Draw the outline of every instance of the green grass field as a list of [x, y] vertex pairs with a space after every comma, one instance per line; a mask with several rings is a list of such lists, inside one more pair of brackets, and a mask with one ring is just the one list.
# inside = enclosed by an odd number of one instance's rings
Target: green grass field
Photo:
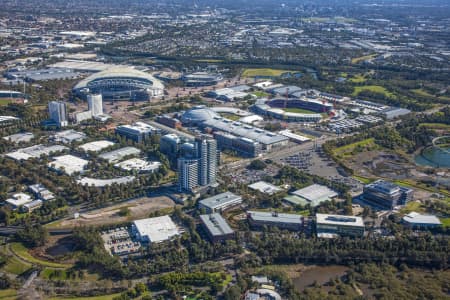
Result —
[[17, 296], [17, 291], [13, 289], [7, 289], [3, 290], [0, 290], [0, 300], [11, 300], [18, 299]]
[[352, 177], [357, 180], [358, 180], [363, 183], [366, 184], [368, 184], [374, 181], [373, 179], [368, 178], [356, 175], [353, 175]]
[[420, 202], [412, 201], [410, 202], [408, 202], [400, 211], [401, 213], [406, 214], [414, 211], [415, 212], [420, 212], [418, 213], [425, 212], [425, 210]]
[[443, 226], [446, 227], [450, 227], [450, 218], [441, 218], [440, 221], [441, 221]]
[[220, 59], [199, 59], [194, 61], [199, 62], [214, 63], [219, 63], [224, 61]]
[[411, 91], [418, 95], [426, 97], [436, 97], [432, 95], [427, 92], [426, 90], [422, 89], [415, 89], [411, 90]]
[[350, 77], [349, 82], [356, 83], [362, 83], [366, 81], [367, 81], [367, 80], [364, 75], [360, 74], [358, 74], [354, 75], [351, 79]]
[[333, 152], [336, 154], [345, 155], [351, 153], [355, 148], [359, 146], [361, 147], [372, 146], [374, 143], [374, 138], [369, 138], [364, 140], [350, 144], [336, 148], [335, 148]]
[[7, 99], [0, 99], [0, 106], [4, 106], [12, 102], [10, 101], [12, 100]]
[[266, 92], [262, 91], [254, 91], [256, 92], [252, 92], [252, 94], [259, 98], [264, 98], [269, 96], [270, 94]]
[[372, 55], [360, 56], [362, 57], [353, 58], [351, 61], [352, 64], [356, 64], [365, 60], [368, 60], [373, 58], [377, 56], [377, 54], [370, 54]]
[[12, 256], [8, 259], [8, 260], [6, 264], [2, 268], [5, 272], [13, 274], [18, 275], [22, 274], [31, 268], [31, 264], [22, 261], [16, 257]]
[[304, 109], [298, 108], [286, 108], [282, 110], [285, 110], [283, 111], [294, 113], [313, 114], [316, 114], [316, 112]]
[[381, 86], [375, 85], [370, 85], [366, 86], [358, 86], [354, 87], [354, 91], [352, 94], [353, 96], [357, 96], [363, 91], [370, 91], [376, 93], [382, 94], [387, 97], [392, 98], [396, 98], [395, 94], [394, 94], [390, 92], [385, 88]]
[[36, 264], [44, 267], [57, 268], [64, 269], [70, 267], [72, 265], [56, 263], [42, 260], [32, 256], [28, 251], [28, 250], [25, 246], [20, 243], [12, 243], [10, 246], [11, 251], [16, 255], [25, 261], [29, 263]]
[[278, 77], [285, 73], [290, 72], [294, 72], [296, 71], [288, 70], [273, 69], [267, 68], [248, 68], [243, 70], [242, 77], [252, 77], [263, 76], [274, 77]]
[[49, 300], [67, 300], [69, 299], [74, 300], [78, 299], [85, 300], [111, 300], [115, 297], [119, 296], [120, 294], [121, 293], [117, 293], [115, 294], [105, 295], [101, 296], [85, 297], [59, 297], [49, 298]]
[[450, 130], [450, 125], [446, 124], [438, 123], [421, 123], [420, 126], [436, 129], [443, 130]]

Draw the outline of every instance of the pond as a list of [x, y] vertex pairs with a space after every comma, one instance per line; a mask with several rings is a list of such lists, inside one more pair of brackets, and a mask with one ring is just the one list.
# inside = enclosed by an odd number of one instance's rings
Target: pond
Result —
[[315, 266], [306, 270], [301, 273], [299, 277], [297, 277], [292, 280], [296, 290], [303, 291], [307, 287], [313, 284], [315, 281], [321, 285], [328, 282], [332, 279], [344, 276], [349, 269], [348, 267], [335, 265], [329, 266]]
[[415, 158], [415, 162], [419, 165], [435, 167], [444, 168], [450, 168], [450, 147], [440, 148], [431, 146], [426, 148], [419, 154]]

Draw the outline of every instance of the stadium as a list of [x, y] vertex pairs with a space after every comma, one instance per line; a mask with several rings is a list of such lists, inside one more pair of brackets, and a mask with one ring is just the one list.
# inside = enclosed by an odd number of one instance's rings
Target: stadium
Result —
[[77, 84], [73, 90], [75, 94], [83, 98], [86, 98], [87, 94], [102, 94], [104, 100], [120, 100], [143, 101], [147, 101], [156, 96], [163, 95], [164, 86], [160, 81], [149, 74], [132, 68], [117, 67], [115, 68], [111, 68], [94, 74], [86, 78]]
[[324, 118], [324, 114], [333, 114], [333, 105], [327, 102], [313, 99], [304, 99], [275, 99], [271, 100], [263, 99], [258, 99], [251, 109], [258, 114], [275, 118], [287, 121], [298, 122], [319, 122]]

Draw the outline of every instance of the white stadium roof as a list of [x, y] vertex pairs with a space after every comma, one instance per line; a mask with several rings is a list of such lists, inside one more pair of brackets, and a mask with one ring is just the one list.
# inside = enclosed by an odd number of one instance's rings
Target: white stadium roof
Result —
[[89, 82], [100, 79], [117, 78], [128, 78], [133, 77], [139, 79], [147, 80], [152, 82], [152, 88], [159, 89], [164, 89], [164, 85], [157, 79], [150, 74], [146, 73], [130, 67], [112, 67], [100, 72], [94, 74], [88, 77], [81, 81], [76, 85], [74, 89], [81, 89], [87, 87]]

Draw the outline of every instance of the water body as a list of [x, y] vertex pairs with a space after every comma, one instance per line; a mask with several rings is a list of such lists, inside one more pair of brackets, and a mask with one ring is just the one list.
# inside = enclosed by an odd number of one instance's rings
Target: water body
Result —
[[420, 154], [415, 157], [415, 162], [419, 165], [435, 167], [444, 168], [450, 168], [450, 147], [446, 147], [441, 149], [434, 147], [426, 147]]
[[292, 279], [295, 289], [299, 291], [303, 291], [307, 287], [311, 285], [316, 281], [321, 285], [326, 283], [335, 278], [344, 276], [349, 269], [348, 267], [335, 265], [328, 266], [316, 266], [306, 270], [300, 274], [300, 276]]

